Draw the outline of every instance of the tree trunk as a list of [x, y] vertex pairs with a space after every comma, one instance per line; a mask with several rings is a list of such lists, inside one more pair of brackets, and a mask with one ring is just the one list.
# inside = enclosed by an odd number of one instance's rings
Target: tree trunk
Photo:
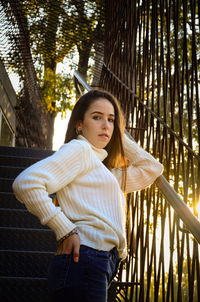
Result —
[[95, 87], [99, 87], [99, 85], [101, 74], [102, 69], [104, 60], [104, 42], [97, 42], [95, 45], [95, 56], [94, 61], [95, 59], [94, 67], [93, 78], [92, 85], [90, 86]]
[[[79, 54], [78, 70], [85, 80], [86, 78], [87, 80], [87, 74], [89, 59], [92, 45], [92, 41], [84, 41], [80, 44], [82, 45], [77, 45], [78, 50]], [[78, 84], [78, 82], [75, 77], [76, 96], [77, 98], [80, 97], [80, 92]]]
[[24, 13], [23, 8], [19, 1], [11, 0], [9, 1], [13, 15], [15, 16], [19, 31], [18, 45], [22, 60], [24, 71], [24, 92], [19, 103], [18, 109], [16, 113], [18, 118], [17, 133], [16, 143], [21, 146], [45, 148], [50, 149], [52, 148], [52, 140], [50, 137], [52, 134], [52, 121], [54, 121], [54, 113], [51, 118], [51, 115], [47, 111], [43, 98], [41, 89], [38, 83], [36, 73], [31, 54], [30, 49], [28, 26], [27, 19]]
[[47, 101], [51, 103], [51, 109], [54, 110], [56, 97], [56, 66], [57, 68], [56, 55], [57, 51], [56, 50], [56, 38], [59, 20], [60, 10], [63, 0], [57, 0], [55, 4], [55, 0], [49, 0], [48, 5], [48, 10], [47, 23], [45, 36], [45, 40], [44, 65], [44, 83], [43, 90], [49, 91], [48, 92], [48, 97], [49, 101]]
[[78, 66], [78, 70], [86, 79], [87, 74], [88, 66], [89, 59], [92, 45], [93, 44], [92, 41], [82, 41], [80, 46], [78, 46], [79, 58]]

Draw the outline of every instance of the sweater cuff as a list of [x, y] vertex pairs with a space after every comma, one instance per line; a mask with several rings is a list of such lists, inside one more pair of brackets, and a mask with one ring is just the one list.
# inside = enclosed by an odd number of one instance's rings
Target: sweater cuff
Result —
[[62, 211], [60, 211], [48, 221], [47, 226], [51, 228], [55, 233], [57, 241], [63, 237], [73, 229], [77, 226], [71, 222], [65, 215]]

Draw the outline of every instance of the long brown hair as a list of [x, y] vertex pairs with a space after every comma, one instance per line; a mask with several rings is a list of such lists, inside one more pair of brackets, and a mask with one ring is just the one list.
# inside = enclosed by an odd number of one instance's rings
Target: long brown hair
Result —
[[105, 98], [113, 105], [115, 114], [114, 129], [111, 140], [105, 148], [108, 153], [108, 155], [104, 161], [105, 166], [109, 169], [116, 168], [121, 168], [125, 169], [125, 158], [123, 145], [122, 138], [124, 132], [125, 126], [124, 117], [122, 111], [118, 102], [114, 96], [107, 92], [102, 90], [92, 90], [81, 96], [75, 105], [72, 112], [69, 122], [65, 138], [65, 143], [77, 138], [76, 125], [78, 121], [83, 121], [86, 112], [92, 103], [101, 98]]

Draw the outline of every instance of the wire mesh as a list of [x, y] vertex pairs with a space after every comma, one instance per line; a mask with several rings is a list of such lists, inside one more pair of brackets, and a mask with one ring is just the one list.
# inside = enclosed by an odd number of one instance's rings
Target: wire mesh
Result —
[[[199, 215], [200, 187], [200, 143], [199, 70], [200, 50], [199, 46], [200, 30], [200, 6], [198, 1], [172, 0], [106, 1], [106, 13], [104, 65], [101, 80], [101, 86], [112, 92], [120, 101], [125, 114], [127, 128], [133, 136], [146, 150], [151, 152], [165, 167], [164, 174], [171, 184], [196, 215]], [[177, 213], [173, 211], [156, 187], [155, 185], [144, 191], [130, 195], [127, 201], [127, 221], [129, 254], [119, 273], [118, 280], [133, 283], [118, 291], [117, 301], [200, 301], [199, 256], [199, 250], [198, 245], [180, 220]], [[136, 246], [134, 242], [134, 232], [136, 236]]]
[[[40, 0], [31, 1], [17, 0], [0, 0], [0, 57], [9, 73], [15, 72], [18, 76], [19, 81], [18, 92], [18, 102], [16, 108], [17, 125], [16, 134], [16, 145], [21, 146], [34, 147], [52, 149], [53, 126], [55, 118], [58, 113], [65, 114], [66, 110], [72, 108], [75, 99], [74, 94], [73, 71], [77, 69], [84, 76], [88, 75], [93, 82], [93, 85], [97, 86], [101, 72], [104, 34], [104, 0], [87, 1], [69, 0], [61, 0], [57, 1], [51, 0], [46, 1]], [[95, 68], [95, 76], [92, 75]]]

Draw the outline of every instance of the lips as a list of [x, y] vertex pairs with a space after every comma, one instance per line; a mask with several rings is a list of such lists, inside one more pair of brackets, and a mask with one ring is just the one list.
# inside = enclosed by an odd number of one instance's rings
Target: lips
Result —
[[108, 134], [104, 133], [103, 133], [99, 135], [101, 137], [107, 139], [109, 138]]

